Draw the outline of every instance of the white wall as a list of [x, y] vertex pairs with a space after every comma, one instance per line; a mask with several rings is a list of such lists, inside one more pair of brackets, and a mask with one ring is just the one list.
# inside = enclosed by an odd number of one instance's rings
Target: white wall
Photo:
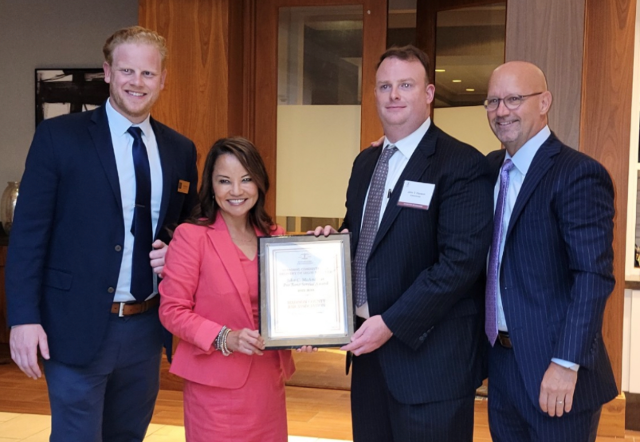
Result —
[[483, 106], [471, 106], [467, 107], [443, 108], [438, 108], [434, 110], [434, 121], [437, 126], [452, 136], [458, 139], [473, 146], [485, 155], [492, 151], [500, 149], [500, 143], [496, 138], [489, 126], [487, 119], [486, 111]]
[[640, 394], [640, 298], [640, 291], [627, 289], [624, 295], [623, 341], [622, 364], [622, 391], [628, 392], [636, 394]]
[[278, 109], [277, 144], [277, 155], [276, 216], [283, 216], [342, 218], [345, 212], [345, 195], [353, 161], [359, 152], [361, 107], [357, 105], [280, 105]]
[[24, 169], [24, 163], [35, 128], [35, 99], [34, 70], [38, 68], [66, 68], [98, 67], [102, 66], [102, 47], [107, 37], [117, 29], [138, 24], [138, 0], [0, 0], [0, 193], [8, 180], [20, 180]]
[[[279, 105], [278, 110], [276, 216], [342, 218], [345, 212], [344, 199], [353, 161], [359, 152], [360, 138], [360, 106], [332, 105]], [[485, 110], [482, 106], [435, 109], [434, 121], [442, 129], [459, 140], [469, 143], [485, 154], [501, 147], [488, 125]]]

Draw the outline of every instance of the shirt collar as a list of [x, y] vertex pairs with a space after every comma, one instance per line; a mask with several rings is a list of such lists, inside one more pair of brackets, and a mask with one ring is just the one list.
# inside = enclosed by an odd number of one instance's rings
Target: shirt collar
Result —
[[510, 159], [521, 174], [526, 175], [535, 155], [544, 142], [548, 139], [551, 134], [550, 128], [547, 125], [523, 145], [516, 153], [513, 157], [506, 151], [505, 160]]
[[143, 133], [147, 137], [149, 137], [151, 133], [150, 115], [148, 115], [144, 121], [138, 124], [134, 124], [124, 116], [114, 109], [110, 102], [109, 98], [106, 103], [105, 108], [107, 115], [109, 126], [113, 134], [124, 135], [130, 127], [135, 126], [140, 127]]
[[412, 133], [406, 137], [400, 140], [395, 143], [391, 143], [385, 136], [383, 145], [386, 147], [392, 144], [396, 146], [406, 159], [410, 159], [413, 153], [424, 136], [430, 127], [431, 121], [429, 116], [422, 125], [416, 130]]

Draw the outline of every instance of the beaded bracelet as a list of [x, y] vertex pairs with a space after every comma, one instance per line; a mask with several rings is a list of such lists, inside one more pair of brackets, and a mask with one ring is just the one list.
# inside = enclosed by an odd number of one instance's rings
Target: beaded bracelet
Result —
[[220, 346], [222, 333], [224, 332], [227, 327], [225, 326], [223, 326], [214, 340], [213, 344], [214, 348], [214, 350], [220, 350], [221, 347]]
[[219, 336], [220, 340], [219, 343], [219, 348], [223, 355], [224, 356], [228, 356], [230, 355], [234, 352], [230, 350], [229, 349], [227, 345], [227, 339], [229, 334], [232, 330], [229, 328], [225, 326], [221, 331]]
[[225, 326], [223, 326], [219, 333], [214, 341], [214, 349], [222, 352], [223, 356], [227, 356], [232, 355], [233, 351], [229, 350], [227, 344], [227, 339], [228, 335], [232, 330]]

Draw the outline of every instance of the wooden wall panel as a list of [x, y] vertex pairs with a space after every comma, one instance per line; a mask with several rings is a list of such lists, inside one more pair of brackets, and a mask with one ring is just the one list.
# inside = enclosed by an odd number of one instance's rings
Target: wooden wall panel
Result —
[[[507, 15], [505, 61], [522, 60], [531, 62], [537, 65], [546, 73], [550, 90], [554, 99], [549, 117], [550, 127], [562, 141], [575, 148], [579, 146], [581, 92], [584, 22], [584, 0], [507, 0]], [[601, 1], [608, 4], [609, 0]]]
[[256, 94], [255, 85], [256, 49], [256, 7], [255, 0], [243, 0], [244, 4], [243, 11], [243, 61], [243, 92], [243, 132], [244, 136], [251, 140], [255, 140], [255, 127], [254, 123], [255, 119]]
[[583, 68], [582, 73], [582, 109], [580, 121], [580, 150], [595, 158], [605, 166], [613, 178], [616, 195], [616, 211], [614, 241], [614, 271], [617, 283], [613, 294], [607, 305], [603, 333], [619, 388], [621, 384], [622, 358], [622, 328], [624, 304], [627, 206], [631, 113], [631, 94], [632, 88], [636, 0], [586, 0], [586, 9]]
[[[255, 99], [254, 103], [253, 118], [250, 123], [254, 129], [254, 142], [260, 149], [271, 183], [271, 188], [267, 196], [266, 209], [269, 214], [276, 214], [276, 205], [275, 201], [276, 189], [276, 172], [277, 156], [276, 152], [277, 134], [277, 68], [267, 70], [257, 68], [253, 79], [254, 83]], [[277, 48], [278, 34], [277, 30], [278, 16], [278, 8], [272, 6], [268, 1], [257, 1], [256, 6], [256, 17], [260, 17], [255, 26], [255, 65], [263, 68], [267, 66], [276, 66], [277, 60]]]
[[199, 155], [199, 167], [202, 171], [205, 156], [214, 141], [218, 138], [242, 132], [243, 104], [242, 44], [243, 36], [243, 2], [236, 0], [139, 0], [139, 24], [157, 31], [166, 38], [169, 51], [166, 65], [168, 72], [165, 88], [152, 113], [154, 117], [190, 138], [195, 142]]
[[360, 141], [362, 150], [370, 146], [371, 141], [379, 138], [383, 131], [378, 115], [374, 93], [375, 83], [376, 65], [380, 56], [386, 50], [388, 0], [366, 0], [363, 5], [364, 13], [363, 40], [364, 44], [363, 51], [363, 63], [361, 113], [361, 132]]

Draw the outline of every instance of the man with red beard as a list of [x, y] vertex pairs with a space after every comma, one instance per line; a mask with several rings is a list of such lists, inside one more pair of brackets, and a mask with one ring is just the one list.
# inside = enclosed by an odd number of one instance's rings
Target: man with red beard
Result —
[[168, 240], [167, 226], [173, 226], [188, 216], [196, 200], [197, 175], [195, 147], [191, 141], [150, 117], [150, 111], [164, 86], [166, 74], [164, 63], [167, 51], [164, 38], [150, 30], [135, 26], [117, 31], [107, 40], [103, 50], [105, 81], [109, 84], [110, 98], [96, 110], [45, 120], [38, 126], [26, 162], [7, 260], [6, 281], [11, 356], [27, 377], [41, 378], [37, 352], [42, 356], [49, 392], [52, 416], [51, 441], [114, 442], [142, 441], [150, 420], [159, 386], [162, 330], [158, 317], [157, 274], [161, 273]]

